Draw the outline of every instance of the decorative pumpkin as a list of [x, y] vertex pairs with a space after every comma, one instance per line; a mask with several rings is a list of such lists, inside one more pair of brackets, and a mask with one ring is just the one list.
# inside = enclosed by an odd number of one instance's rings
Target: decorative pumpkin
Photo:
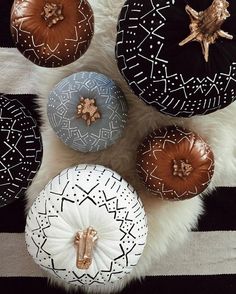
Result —
[[119, 69], [136, 95], [149, 105], [153, 106], [165, 115], [188, 117], [199, 114], [207, 114], [225, 107], [234, 101], [236, 97], [236, 64], [235, 21], [236, 2], [232, 0], [177, 0], [173, 1], [165, 0], [149, 0], [145, 1], [139, 0], [127, 0], [123, 7], [119, 18], [116, 51]]
[[113, 144], [120, 138], [127, 119], [128, 108], [125, 97], [121, 89], [109, 78], [102, 74], [91, 72], [80, 72], [67, 77], [57, 84], [50, 94], [48, 104], [48, 116], [50, 124], [60, 139], [67, 145], [76, 150], [84, 152], [94, 152], [104, 149]]
[[35, 201], [28, 214], [26, 228], [26, 241], [28, 250], [35, 261], [42, 268], [55, 277], [73, 286], [110, 284], [123, 278], [130, 273], [138, 261], [145, 246], [147, 231], [147, 225], [145, 213], [141, 202], [133, 188], [115, 172], [102, 166], [96, 165], [80, 165], [65, 170], [50, 181]]
[[89, 47], [94, 31], [94, 23], [93, 12], [89, 4], [86, 0], [69, 0], [69, 4], [67, 0], [46, 1], [44, 0], [15, 0], [12, 7], [11, 20], [11, 33], [17, 47], [22, 54], [28, 59], [39, 66], [50, 67], [58, 67], [66, 65], [73, 62], [81, 56]]
[[0, 148], [1, 152], [0, 159], [0, 185], [1, 189], [0, 202], [0, 207], [7, 205], [23, 196], [25, 192], [40, 166], [42, 154], [42, 145], [40, 133], [36, 123], [29, 112], [18, 100], [14, 99], [11, 100], [3, 95], [0, 95]]
[[170, 200], [182, 200], [196, 196], [206, 189], [210, 182], [214, 172], [214, 158], [213, 153], [209, 145], [198, 135], [186, 129], [174, 126], [171, 126], [156, 130], [147, 136], [139, 147], [137, 154], [137, 170], [140, 177], [148, 189], [154, 194], [163, 199]]

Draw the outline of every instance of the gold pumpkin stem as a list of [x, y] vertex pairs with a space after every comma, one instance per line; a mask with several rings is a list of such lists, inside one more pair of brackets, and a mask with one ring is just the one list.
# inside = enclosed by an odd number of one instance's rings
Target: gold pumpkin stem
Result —
[[79, 105], [77, 107], [77, 112], [78, 116], [85, 120], [87, 124], [87, 126], [89, 126], [98, 119], [102, 118], [101, 117], [101, 115], [96, 104], [96, 100], [94, 99], [87, 98], [81, 97]]
[[48, 3], [46, 3], [43, 8], [41, 15], [47, 23], [47, 25], [49, 28], [56, 24], [58, 21], [62, 21], [64, 18], [64, 16], [62, 14], [62, 4]]
[[75, 237], [75, 241], [74, 242], [77, 247], [77, 254], [76, 265], [78, 269], [85, 270], [89, 269], [92, 263], [92, 258], [93, 250], [95, 243], [98, 238], [97, 233], [92, 227], [90, 227], [85, 230], [78, 232]]
[[203, 11], [198, 12], [196, 11], [188, 5], [184, 8], [189, 15], [191, 22], [189, 27], [191, 32], [189, 36], [179, 43], [179, 46], [182, 46], [192, 41], [200, 42], [205, 61], [208, 62], [209, 58], [209, 46], [215, 43], [217, 38], [221, 37], [232, 40], [233, 36], [226, 32], [220, 29], [225, 21], [230, 15], [227, 9], [229, 7], [229, 3], [225, 0], [214, 0], [210, 7]]
[[190, 164], [189, 164], [188, 160], [173, 160], [173, 175], [176, 176], [181, 177], [179, 178], [185, 179], [190, 175], [193, 169], [192, 165]]

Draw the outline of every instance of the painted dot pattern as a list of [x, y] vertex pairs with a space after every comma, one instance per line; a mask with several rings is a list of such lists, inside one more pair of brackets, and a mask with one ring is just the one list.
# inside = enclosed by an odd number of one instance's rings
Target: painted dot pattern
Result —
[[[57, 176], [51, 180], [37, 198], [28, 214], [26, 228], [26, 241], [28, 250], [37, 264], [52, 275], [72, 285], [80, 286], [85, 285], [100, 285], [109, 284], [119, 280], [131, 272], [137, 263], [145, 246], [147, 233], [147, 223], [145, 213], [141, 202], [133, 188], [115, 172], [102, 166], [96, 165], [80, 165], [63, 171]], [[74, 238], [78, 230], [84, 230], [91, 225], [97, 232], [98, 239], [94, 248], [92, 264], [88, 270], [81, 270], [76, 267], [76, 249], [74, 245]]]
[[[120, 71], [135, 94], [149, 105], [153, 106], [162, 113], [173, 116], [188, 117], [195, 115], [202, 115], [210, 113], [227, 106], [235, 100], [236, 96], [236, 56], [232, 53], [234, 52], [235, 40], [231, 41], [219, 39], [215, 45], [211, 45], [210, 59], [212, 56], [212, 60], [207, 66], [203, 59], [200, 44], [196, 42], [192, 42], [188, 45], [182, 47], [178, 46], [179, 42], [189, 35], [189, 18], [185, 10], [185, 5], [204, 5], [203, 0], [200, 4], [193, 1], [148, 0], [144, 2], [139, 0], [134, 1], [128, 0], [124, 4], [119, 18], [116, 51], [116, 55]], [[224, 55], [227, 50], [232, 52], [228, 61]], [[231, 10], [233, 10], [234, 1], [229, 1]], [[176, 64], [174, 69], [170, 64], [170, 59]], [[232, 30], [233, 24], [225, 29], [228, 31]], [[201, 68], [203, 75], [198, 74]], [[200, 62], [198, 62], [198, 56], [200, 56]], [[188, 73], [192, 71], [196, 72], [190, 74]], [[179, 56], [176, 52], [180, 52]]]
[[[128, 106], [124, 94], [120, 88], [116, 85], [114, 81], [102, 74], [91, 72], [81, 72], [72, 75], [64, 79], [60, 82], [55, 87], [49, 95], [47, 111], [50, 124], [59, 138], [67, 145], [76, 150], [83, 152], [96, 152], [107, 148], [113, 144], [121, 137], [127, 120]], [[96, 120], [89, 127], [84, 120], [78, 116], [77, 107], [82, 97], [85, 98], [95, 99], [101, 118]]]
[[44, 0], [33, 1], [21, 0], [15, 0], [13, 5], [11, 17], [11, 33], [17, 47], [22, 54], [28, 59], [39, 66], [50, 67], [58, 67], [66, 65], [73, 62], [83, 55], [89, 46], [94, 32], [94, 20], [92, 8], [86, 0], [72, 0], [69, 6], [67, 0], [62, 0], [58, 2], [62, 5], [62, 13], [65, 19], [50, 27], [48, 27], [41, 14], [45, 4]]
[[[205, 190], [209, 185], [214, 173], [214, 155], [209, 145], [198, 135], [189, 130], [180, 127], [170, 126], [156, 130], [148, 135], [143, 141], [138, 148], [137, 155], [137, 172], [147, 189], [159, 197], [164, 200], [183, 200], [196, 196]], [[192, 170], [188, 176], [182, 178], [174, 174], [174, 161], [183, 161], [191, 165]]]
[[31, 182], [39, 168], [41, 163], [42, 153], [42, 143], [40, 133], [37, 125], [30, 112], [16, 99], [11, 100], [1, 94], [0, 99], [0, 148], [1, 152], [0, 159], [0, 185], [1, 189], [0, 202], [0, 207], [9, 204], [23, 196], [27, 188]]

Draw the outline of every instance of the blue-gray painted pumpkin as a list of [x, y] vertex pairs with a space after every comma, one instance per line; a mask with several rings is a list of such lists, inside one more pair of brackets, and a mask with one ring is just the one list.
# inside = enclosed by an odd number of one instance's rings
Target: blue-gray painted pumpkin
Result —
[[49, 97], [47, 110], [50, 123], [59, 138], [67, 145], [76, 150], [84, 152], [94, 152], [105, 149], [116, 142], [121, 136], [126, 123], [128, 108], [126, 100], [124, 95], [120, 88], [110, 79], [103, 74], [92, 72], [80, 72], [67, 77], [57, 84], [50, 94]]

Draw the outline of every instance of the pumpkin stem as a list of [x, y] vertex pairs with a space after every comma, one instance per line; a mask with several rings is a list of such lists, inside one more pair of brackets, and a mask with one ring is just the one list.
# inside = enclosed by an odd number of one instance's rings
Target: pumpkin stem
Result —
[[63, 20], [64, 18], [64, 16], [62, 14], [62, 4], [48, 3], [46, 3], [43, 8], [43, 13], [42, 11], [41, 15], [47, 23], [47, 25], [49, 28], [54, 25], [59, 21]]
[[233, 36], [222, 30], [221, 31], [221, 27], [227, 18], [231, 16], [227, 9], [229, 7], [229, 3], [225, 0], [214, 0], [210, 7], [203, 11], [198, 12], [196, 11], [188, 5], [184, 8], [189, 15], [191, 22], [189, 27], [191, 32], [189, 36], [179, 43], [179, 46], [183, 46], [191, 41], [197, 41], [201, 43], [202, 51], [205, 61], [208, 62], [209, 56], [209, 46], [215, 43], [216, 39], [220, 37], [233, 40]]
[[173, 175], [176, 176], [180, 177], [180, 178], [184, 179], [190, 175], [193, 169], [192, 165], [190, 164], [189, 164], [188, 160], [173, 160]]
[[77, 256], [76, 265], [78, 269], [86, 270], [91, 266], [92, 262], [92, 257], [93, 249], [95, 242], [98, 238], [97, 236], [97, 232], [91, 227], [90, 227], [85, 230], [77, 232], [74, 243], [77, 247]]
[[77, 107], [77, 112], [79, 116], [80, 117], [85, 120], [88, 126], [89, 126], [98, 119], [101, 118], [101, 115], [99, 111], [98, 112], [98, 108], [96, 105], [96, 100], [94, 99], [87, 98], [81, 97], [79, 105]]

